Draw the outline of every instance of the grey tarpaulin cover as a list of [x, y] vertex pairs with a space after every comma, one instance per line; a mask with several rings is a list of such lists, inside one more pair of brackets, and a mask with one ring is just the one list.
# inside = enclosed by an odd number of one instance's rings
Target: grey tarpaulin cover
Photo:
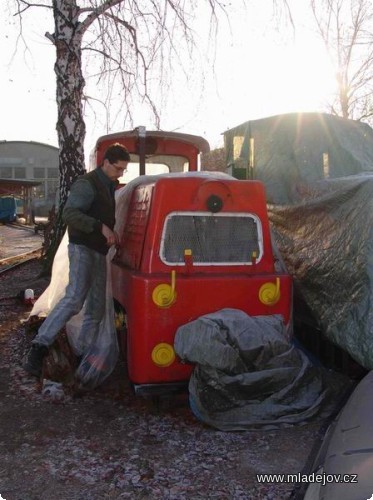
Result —
[[301, 204], [284, 206], [274, 205], [269, 207], [269, 215], [276, 241], [287, 268], [294, 279], [295, 296], [301, 299], [307, 306], [317, 326], [328, 339], [345, 350], [360, 364], [367, 369], [373, 369], [373, 172], [336, 179], [323, 180], [313, 183], [307, 196]]
[[[189, 383], [189, 391], [192, 410], [200, 420], [221, 430], [243, 430], [266, 426], [272, 428], [282, 425], [290, 425], [303, 422], [321, 413], [325, 414], [328, 405], [333, 399], [333, 390], [325, 382], [325, 372], [322, 368], [314, 366], [302, 351], [293, 345], [286, 339], [283, 321], [281, 315], [251, 317], [242, 311], [234, 309], [225, 309], [209, 314], [180, 327], [177, 331], [174, 345], [176, 353], [184, 360], [196, 364]], [[338, 379], [340, 391], [342, 379]]]
[[[287, 268], [294, 280], [294, 303], [305, 303], [313, 322], [329, 340], [346, 351], [365, 368], [373, 370], [373, 129], [366, 123], [345, 119], [325, 113], [291, 113], [246, 122], [224, 133], [228, 164], [239, 170], [248, 168], [253, 157], [251, 175], [265, 184], [270, 220], [275, 241]], [[299, 311], [295, 306], [294, 315], [296, 321]]]

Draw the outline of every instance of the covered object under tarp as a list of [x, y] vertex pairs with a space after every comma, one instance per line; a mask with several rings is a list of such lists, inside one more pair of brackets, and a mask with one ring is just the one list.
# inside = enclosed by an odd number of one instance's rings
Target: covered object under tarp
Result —
[[269, 209], [269, 216], [275, 240], [289, 272], [294, 280], [295, 321], [304, 319], [304, 312], [312, 324], [333, 344], [341, 348], [363, 367], [369, 370], [373, 367], [373, 129], [367, 124], [322, 113], [293, 113], [249, 121], [225, 132], [227, 160], [234, 172], [261, 180], [265, 184]]
[[330, 372], [311, 363], [303, 352], [288, 341], [281, 315], [251, 317], [242, 311], [234, 309], [224, 309], [214, 313], [208, 314], [178, 328], [175, 338], [175, 350], [182, 360], [196, 364], [189, 383], [190, 402], [192, 411], [202, 421], [221, 430], [248, 430], [258, 428], [274, 428], [302, 423], [317, 416], [324, 418], [330, 415], [340, 397], [349, 386], [344, 377]]
[[326, 178], [336, 178], [358, 174], [365, 171], [373, 171], [373, 129], [368, 125], [357, 121], [345, 119], [324, 113], [291, 113], [245, 122], [225, 132], [224, 137], [227, 159], [227, 164], [234, 176], [242, 178], [255, 178], [265, 183], [268, 203], [285, 204], [301, 202], [314, 182]]
[[[340, 347], [350, 354], [353, 359], [366, 369], [373, 370], [373, 172], [364, 174], [314, 183], [311, 197], [300, 204], [284, 206], [274, 205], [269, 207], [269, 215], [276, 241], [288, 270], [293, 277], [296, 303], [305, 304], [315, 326], [334, 344]], [[295, 315], [301, 313], [295, 309]]]

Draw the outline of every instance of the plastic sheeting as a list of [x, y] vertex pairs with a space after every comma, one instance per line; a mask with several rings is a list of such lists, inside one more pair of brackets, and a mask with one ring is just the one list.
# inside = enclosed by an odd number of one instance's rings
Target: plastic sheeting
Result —
[[283, 320], [280, 315], [251, 317], [242, 311], [234, 309], [225, 309], [203, 316], [179, 328], [176, 334], [174, 347], [176, 352], [184, 361], [197, 364], [190, 379], [189, 388], [191, 409], [200, 420], [221, 430], [243, 430], [265, 427], [271, 428], [302, 423], [318, 415], [325, 417], [331, 410], [336, 394], [343, 392], [346, 382], [342, 375], [335, 379], [327, 379], [325, 370], [312, 364], [304, 353], [286, 340]]
[[366, 369], [373, 370], [373, 172], [360, 175], [314, 182], [302, 204], [292, 206], [269, 206], [269, 215], [276, 241], [287, 268], [294, 279], [295, 296], [307, 305], [312, 318], [316, 325], [329, 340], [346, 351], [360, 364]]
[[[112, 372], [117, 362], [119, 351], [117, 336], [114, 322], [115, 317], [111, 279], [111, 263], [116, 251], [113, 246], [109, 251], [106, 258], [107, 266], [106, 301], [105, 315], [101, 322], [97, 336], [93, 338], [81, 338], [80, 331], [85, 307], [66, 324], [66, 331], [69, 343], [75, 353], [81, 360], [75, 374], [76, 378], [84, 387], [93, 389], [101, 384]], [[69, 271], [68, 248], [68, 236], [66, 232], [59, 246], [54, 259], [50, 284], [44, 292], [35, 303], [29, 317], [35, 316], [46, 317], [59, 300], [63, 297], [68, 281]], [[128, 207], [133, 189], [141, 182], [140, 176], [122, 188], [118, 189], [115, 194], [116, 200], [116, 220], [115, 229], [120, 235], [127, 216]]]
[[[114, 320], [114, 309], [112, 297], [110, 263], [115, 249], [111, 248], [107, 256], [107, 268], [108, 266], [106, 289], [106, 308], [104, 317], [100, 324], [97, 336], [90, 338], [81, 338], [80, 333], [84, 310], [84, 306], [80, 313], [72, 317], [66, 325], [66, 331], [70, 345], [76, 356], [81, 357], [81, 361], [76, 371], [76, 377], [80, 384], [86, 388], [94, 388], [101, 384], [112, 372], [117, 362], [119, 351]], [[68, 249], [68, 236], [66, 232], [59, 246], [54, 259], [50, 284], [35, 303], [30, 313], [30, 317], [37, 316], [41, 317], [46, 316], [63, 296], [68, 282], [69, 270]]]

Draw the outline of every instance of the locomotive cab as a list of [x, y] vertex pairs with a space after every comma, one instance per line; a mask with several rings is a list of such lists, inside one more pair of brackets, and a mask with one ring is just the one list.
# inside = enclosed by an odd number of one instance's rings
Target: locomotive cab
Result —
[[124, 185], [130, 180], [140, 175], [148, 175], [166, 173], [176, 173], [190, 171], [197, 171], [199, 166], [199, 154], [209, 152], [209, 145], [207, 141], [201, 137], [189, 134], [171, 132], [155, 131], [146, 131], [144, 127], [139, 127], [131, 131], [126, 131], [103, 136], [98, 139], [95, 147], [91, 153], [90, 158], [89, 170], [94, 169], [103, 162], [103, 155], [108, 146], [114, 143], [118, 143], [126, 147], [130, 154], [131, 160], [128, 166], [127, 171], [120, 180], [120, 184]]

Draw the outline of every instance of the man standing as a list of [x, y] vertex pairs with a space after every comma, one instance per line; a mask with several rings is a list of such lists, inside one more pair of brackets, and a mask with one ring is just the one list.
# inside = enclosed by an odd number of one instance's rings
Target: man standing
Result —
[[131, 157], [126, 148], [119, 144], [114, 144], [107, 149], [104, 155], [103, 164], [94, 170], [78, 178], [71, 188], [69, 196], [63, 211], [63, 220], [67, 225], [69, 240], [68, 250], [69, 264], [69, 280], [63, 297], [54, 307], [40, 328], [32, 343], [24, 368], [29, 373], [40, 378], [44, 358], [59, 332], [72, 317], [79, 313], [85, 302], [85, 310], [80, 334], [80, 338], [94, 338], [105, 312], [106, 284], [106, 254], [111, 246], [119, 243], [117, 234], [113, 230], [115, 222], [115, 202], [114, 193], [118, 180], [126, 169]]

